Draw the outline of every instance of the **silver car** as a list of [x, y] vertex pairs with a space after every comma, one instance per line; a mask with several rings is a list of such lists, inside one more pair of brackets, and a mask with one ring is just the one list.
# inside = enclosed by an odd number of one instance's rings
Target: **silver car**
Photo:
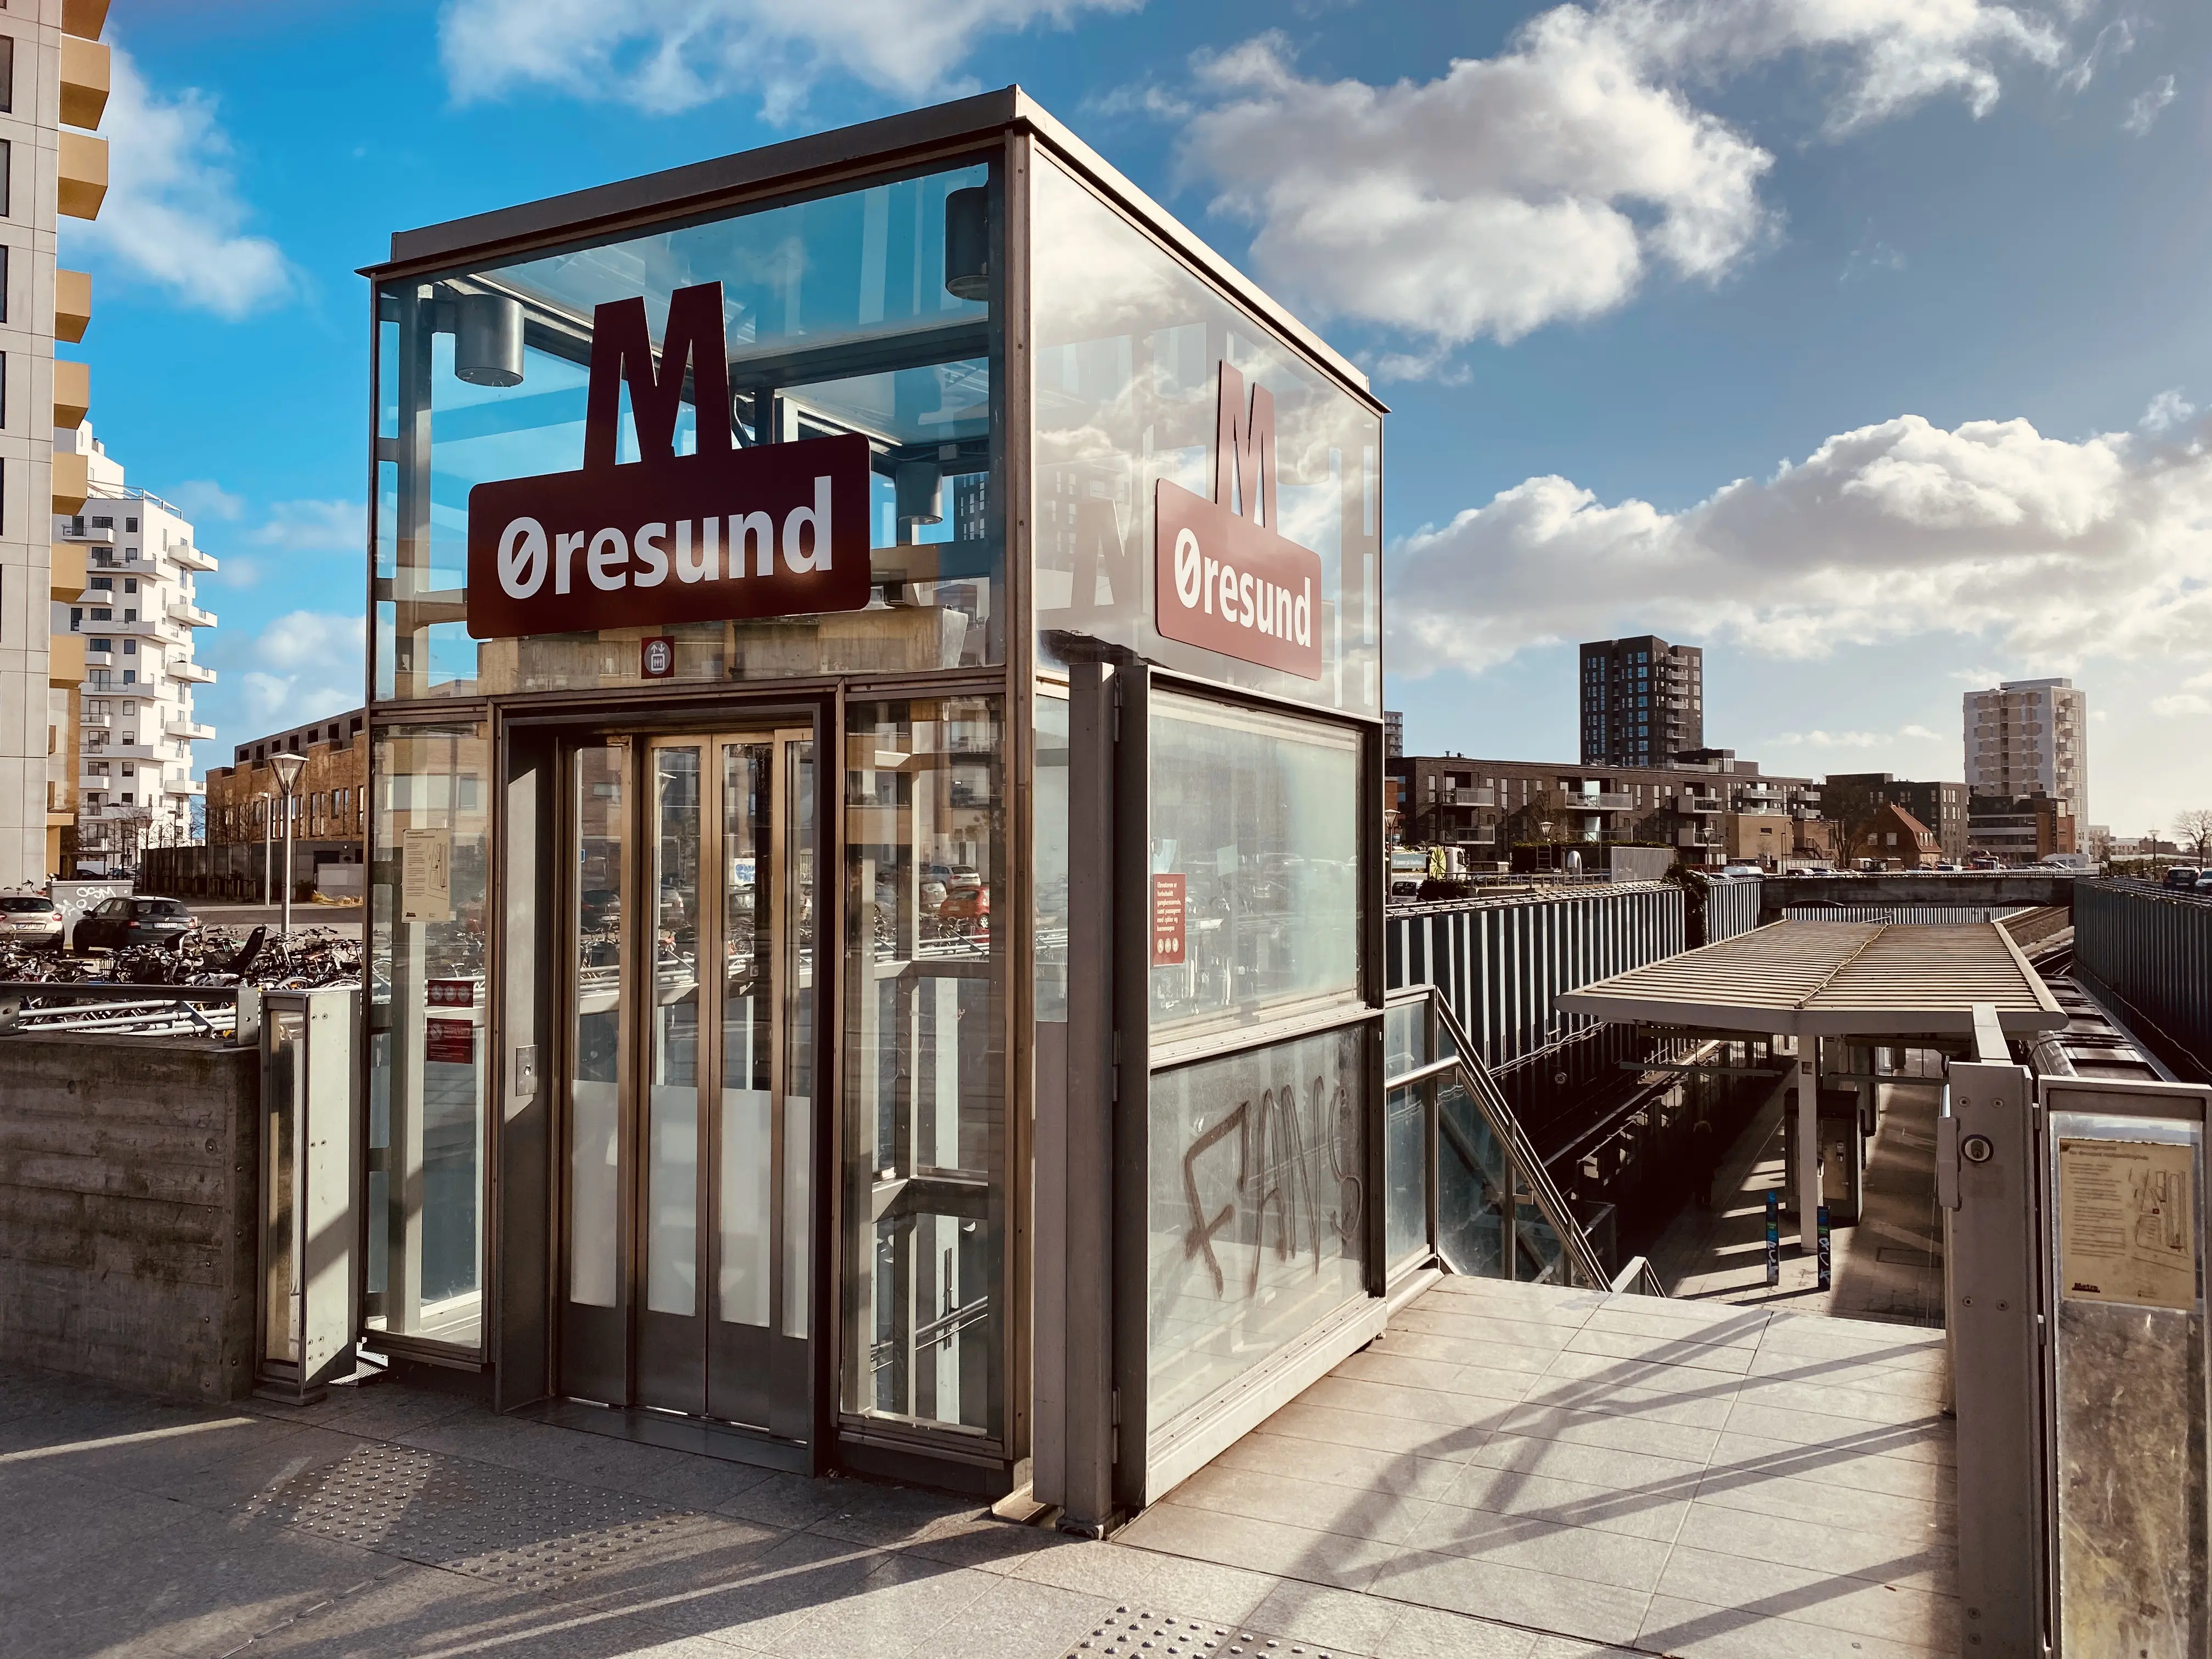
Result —
[[0, 894], [0, 941], [42, 949], [60, 947], [65, 922], [61, 910], [42, 894]]

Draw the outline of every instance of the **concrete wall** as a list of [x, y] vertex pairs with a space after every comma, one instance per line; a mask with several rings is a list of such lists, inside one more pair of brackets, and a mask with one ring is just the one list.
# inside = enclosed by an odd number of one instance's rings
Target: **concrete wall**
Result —
[[258, 1051], [168, 1038], [0, 1037], [0, 1353], [13, 1361], [91, 1376], [165, 1395], [222, 1401], [251, 1392], [255, 1365]]

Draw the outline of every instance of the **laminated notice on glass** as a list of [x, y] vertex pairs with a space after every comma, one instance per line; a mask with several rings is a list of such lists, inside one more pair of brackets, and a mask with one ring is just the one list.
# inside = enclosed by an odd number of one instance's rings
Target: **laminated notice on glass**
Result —
[[2193, 1149], [2187, 1145], [2101, 1139], [2062, 1139], [2059, 1143], [2060, 1295], [2065, 1299], [2185, 1310], [2194, 1306], [2197, 1291]]
[[1185, 962], [1186, 880], [1182, 874], [1155, 874], [1152, 878], [1152, 966], [1156, 968], [1182, 965]]
[[410, 828], [402, 830], [401, 920], [405, 922], [439, 923], [452, 921], [451, 834], [438, 828]]

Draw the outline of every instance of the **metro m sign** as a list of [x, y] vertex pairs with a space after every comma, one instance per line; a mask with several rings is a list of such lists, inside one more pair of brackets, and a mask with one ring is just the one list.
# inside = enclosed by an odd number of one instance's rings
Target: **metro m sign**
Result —
[[1254, 386], [1248, 407], [1242, 374], [1224, 361], [1219, 365], [1214, 499], [1210, 501], [1164, 478], [1156, 484], [1155, 549], [1156, 627], [1163, 636], [1312, 680], [1323, 672], [1318, 615], [1323, 573], [1320, 556], [1280, 535], [1273, 396]]
[[[595, 307], [582, 468], [573, 471], [477, 484], [468, 496], [467, 629], [476, 639], [860, 610], [870, 599], [870, 445], [855, 434], [738, 448], [732, 441], [720, 283], [675, 289], [657, 365], [641, 298], [608, 302]], [[697, 417], [696, 453], [678, 456], [673, 443], [688, 368]], [[617, 464], [621, 387], [628, 381], [640, 460]]]

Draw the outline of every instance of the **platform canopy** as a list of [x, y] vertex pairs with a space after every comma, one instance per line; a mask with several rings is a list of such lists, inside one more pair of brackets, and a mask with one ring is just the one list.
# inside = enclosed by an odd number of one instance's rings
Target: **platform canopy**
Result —
[[1891, 1040], [1916, 1036], [1968, 1036], [1978, 1004], [1992, 1006], [2008, 1037], [2064, 1028], [2068, 1018], [2009, 936], [1997, 924], [1926, 925], [1784, 921], [1563, 994], [1556, 999], [1559, 1012], [1613, 1021], [1727, 1032]]

